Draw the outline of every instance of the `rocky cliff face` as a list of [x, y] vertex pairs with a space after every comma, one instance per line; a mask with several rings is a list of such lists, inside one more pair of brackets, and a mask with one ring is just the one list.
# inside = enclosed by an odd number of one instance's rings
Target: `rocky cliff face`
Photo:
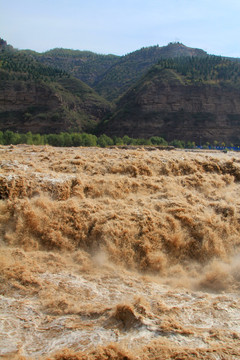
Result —
[[30, 107], [42, 107], [45, 109], [54, 109], [61, 105], [61, 98], [56, 95], [48, 86], [31, 82], [17, 81], [19, 82], [7, 81], [1, 81], [0, 86], [0, 107], [1, 111], [22, 111], [26, 110]]
[[197, 143], [217, 140], [227, 142], [239, 142], [240, 138], [240, 92], [231, 86], [215, 84], [186, 84], [181, 77], [179, 77], [170, 70], [164, 70], [165, 74], [160, 77], [144, 81], [130, 91], [119, 101], [116, 112], [106, 125], [105, 132], [111, 135], [138, 137], [162, 136], [169, 141], [176, 139], [194, 141]]
[[31, 131], [34, 133], [57, 133], [70, 130], [83, 131], [91, 130], [109, 110], [111, 107], [92, 92], [88, 92], [81, 88], [82, 93], [77, 96], [72, 93], [67, 88], [66, 84], [49, 84], [31, 81], [18, 81], [6, 80], [0, 82], [0, 130], [9, 130], [21, 132]]
[[61, 100], [48, 86], [34, 83], [35, 82], [13, 81], [1, 81], [0, 88], [0, 130], [10, 130], [22, 132], [32, 131], [33, 132], [44, 132], [47, 130], [56, 130], [56, 128], [62, 129], [62, 118], [55, 122], [54, 127], [52, 119], [53, 113], [57, 111], [61, 106]]

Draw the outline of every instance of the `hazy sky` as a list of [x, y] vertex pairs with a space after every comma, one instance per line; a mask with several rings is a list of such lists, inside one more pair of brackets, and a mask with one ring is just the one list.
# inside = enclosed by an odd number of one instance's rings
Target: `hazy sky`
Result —
[[0, 36], [13, 46], [20, 49], [32, 49], [40, 52], [57, 47], [85, 50], [89, 50], [99, 53], [106, 54], [111, 53], [119, 55], [125, 54], [146, 46], [156, 45], [163, 46], [173, 41], [178, 41], [188, 46], [200, 48], [211, 54], [240, 57], [240, 0], [20, 0], [0, 0]]

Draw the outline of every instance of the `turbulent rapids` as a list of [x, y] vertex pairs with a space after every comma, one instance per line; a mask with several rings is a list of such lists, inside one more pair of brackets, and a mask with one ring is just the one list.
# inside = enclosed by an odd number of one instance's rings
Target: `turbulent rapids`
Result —
[[240, 358], [240, 153], [205, 152], [174, 150], [170, 151], [153, 148], [120, 149], [114, 148], [60, 148], [20, 145], [0, 148], [0, 357], [4, 359], [98, 360], [113, 359], [118, 360], [211, 359], [216, 360]]

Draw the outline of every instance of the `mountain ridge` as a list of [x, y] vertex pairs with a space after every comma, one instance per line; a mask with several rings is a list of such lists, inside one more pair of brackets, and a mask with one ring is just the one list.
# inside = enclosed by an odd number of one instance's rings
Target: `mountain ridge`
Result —
[[18, 51], [8, 46], [3, 42], [1, 47], [0, 58], [0, 130], [9, 130], [25, 132], [29, 131], [43, 133], [67, 131], [92, 131], [105, 114], [111, 110], [111, 104], [101, 97], [89, 86], [78, 79], [72, 77], [64, 71], [50, 67], [40, 63], [26, 53]]
[[[163, 47], [155, 46], [143, 48], [122, 57], [111, 55], [100, 55], [87, 51], [63, 49], [52, 49], [42, 55], [30, 50], [16, 50], [0, 38], [0, 130], [9, 130], [25, 132], [29, 131], [43, 133], [58, 133], [62, 131], [86, 131], [118, 136], [144, 137], [161, 136], [170, 141], [175, 139], [195, 141], [200, 137], [205, 141], [221, 140], [239, 143], [240, 121], [240, 66], [238, 58], [228, 58], [209, 55], [201, 49], [191, 48], [179, 43], [171, 43]], [[92, 82], [93, 87], [72, 75], [77, 69]], [[56, 67], [53, 66], [56, 59], [60, 61]], [[74, 60], [70, 55], [74, 53]]]
[[112, 136], [121, 136], [140, 137], [163, 136], [168, 142], [176, 139], [188, 141], [189, 140], [199, 143], [201, 138], [204, 142], [213, 142], [217, 140], [221, 141], [239, 143], [240, 139], [238, 135], [240, 128], [240, 64], [220, 57], [209, 57], [197, 58], [179, 58], [162, 60], [156, 65], [119, 99], [114, 112], [110, 118], [105, 120], [99, 127], [100, 131]]
[[161, 58], [175, 57], [180, 55], [185, 56], [207, 56], [207, 53], [201, 49], [191, 48], [179, 43], [171, 43], [161, 47], [157, 45], [153, 46], [145, 47], [122, 56], [111, 55], [111, 54], [106, 55], [96, 54], [89, 51], [85, 51], [65, 49], [60, 49], [56, 48], [40, 54], [33, 54], [39, 61], [47, 65], [50, 65], [62, 70], [68, 71], [74, 76], [85, 82], [106, 99], [110, 101], [114, 101], [120, 96], [132, 85]]

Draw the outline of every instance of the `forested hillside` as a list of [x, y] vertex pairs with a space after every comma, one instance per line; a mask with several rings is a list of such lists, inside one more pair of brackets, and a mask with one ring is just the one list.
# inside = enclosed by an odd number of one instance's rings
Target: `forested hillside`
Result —
[[29, 54], [22, 52], [16, 50], [2, 42], [0, 54], [0, 130], [29, 131], [42, 133], [57, 132], [69, 130], [76, 131], [91, 131], [102, 118], [111, 109], [111, 105], [86, 84], [75, 78], [63, 70], [42, 64]]
[[73, 50], [69, 49], [55, 48], [57, 49], [50, 50], [41, 54], [34, 52], [29, 51], [25, 51], [25, 53], [30, 54], [41, 63], [67, 72], [73, 76], [81, 80], [90, 86], [94, 86], [100, 76], [106, 72], [112, 66], [119, 60], [119, 57], [115, 55], [104, 55], [98, 54], [88, 51]]
[[152, 66], [156, 64], [159, 59], [164, 58], [183, 56], [207, 56], [206, 52], [202, 50], [187, 47], [179, 43], [171, 43], [166, 46], [161, 47], [157, 46], [146, 47], [123, 56], [107, 55], [96, 54], [88, 51], [84, 51], [64, 49], [54, 49], [41, 54], [30, 52], [37, 60], [45, 64], [61, 69], [82, 80], [95, 89], [100, 95], [109, 100], [114, 101], [147, 72]]
[[0, 52], [0, 68], [1, 72], [0, 75], [2, 80], [6, 79], [11, 80], [40, 80], [49, 82], [52, 81], [57, 80], [63, 77], [70, 77], [70, 75], [63, 70], [41, 64], [32, 57], [27, 54], [23, 52], [20, 52], [10, 48], [10, 49], [6, 48], [5, 50]]
[[202, 50], [187, 47], [179, 43], [171, 43], [163, 47], [156, 46], [146, 47], [131, 53], [121, 58], [119, 62], [112, 67], [95, 85], [96, 91], [109, 100], [115, 100], [120, 96], [139, 80], [146, 72], [162, 58], [173, 58], [181, 56], [204, 57], [208, 55]]
[[214, 141], [240, 144], [240, 121], [240, 66], [239, 59], [231, 59], [210, 55], [202, 50], [187, 47], [179, 43], [171, 43], [164, 47], [154, 46], [143, 48], [124, 56], [100, 55], [87, 51], [56, 49], [40, 54], [30, 50], [16, 50], [0, 38], [0, 130], [24, 133], [30, 131], [34, 134], [45, 134], [67, 132], [86, 132], [100, 135], [105, 133], [109, 136], [139, 138], [163, 137], [169, 142], [176, 140], [199, 143], [204, 142], [214, 143]]
[[181, 57], [173, 59], [162, 59], [133, 87], [118, 101], [115, 113], [98, 128], [110, 135], [140, 137], [163, 136], [168, 142], [174, 139], [195, 141], [197, 143], [208, 141], [212, 143], [216, 140], [239, 143], [240, 123], [240, 64], [236, 61], [231, 61], [217, 56], [209, 56], [205, 57]]
[[232, 60], [232, 61], [222, 57], [211, 55], [213, 56], [201, 57], [181, 57], [165, 59], [161, 59], [151, 70], [149, 73], [150, 75], [163, 69], [171, 69], [175, 71], [179, 74], [185, 77], [185, 82], [189, 83], [193, 82], [194, 83], [200, 82], [214, 84], [224, 85], [228, 84], [232, 86], [240, 84], [240, 63], [236, 60]]

